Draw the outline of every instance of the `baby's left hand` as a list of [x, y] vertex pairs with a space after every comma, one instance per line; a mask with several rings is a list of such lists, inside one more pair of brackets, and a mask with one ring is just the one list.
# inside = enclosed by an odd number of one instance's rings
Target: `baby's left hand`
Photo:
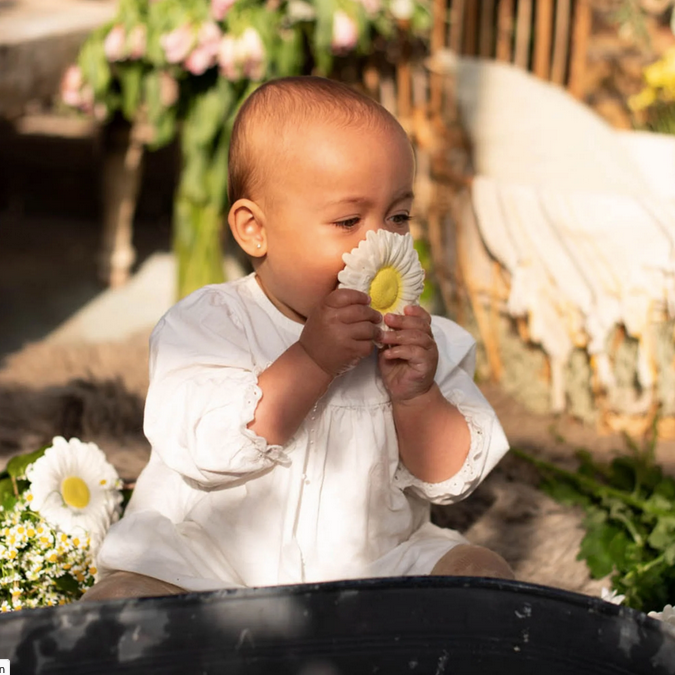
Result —
[[404, 311], [405, 315], [386, 314], [383, 321], [393, 330], [383, 332], [379, 340], [383, 347], [379, 353], [378, 358], [381, 375], [393, 402], [401, 402], [408, 401], [429, 391], [434, 382], [438, 359], [438, 351], [431, 329], [431, 317], [421, 306], [407, 306]]

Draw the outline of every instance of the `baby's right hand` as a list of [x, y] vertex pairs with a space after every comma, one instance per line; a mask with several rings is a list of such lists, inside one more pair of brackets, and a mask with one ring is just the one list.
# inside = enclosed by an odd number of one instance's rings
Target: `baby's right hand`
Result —
[[373, 341], [379, 338], [380, 330], [381, 314], [369, 306], [370, 300], [366, 294], [352, 289], [337, 289], [325, 297], [309, 316], [300, 337], [299, 342], [307, 354], [320, 368], [333, 377], [339, 375], [358, 363], [363, 358], [369, 355], [374, 347]]

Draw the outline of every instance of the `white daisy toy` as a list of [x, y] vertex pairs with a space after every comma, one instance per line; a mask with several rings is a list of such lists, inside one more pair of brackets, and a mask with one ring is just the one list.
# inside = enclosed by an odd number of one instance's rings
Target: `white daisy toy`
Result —
[[[387, 313], [402, 314], [405, 306], [417, 304], [424, 286], [424, 271], [421, 265], [410, 234], [401, 235], [384, 230], [368, 231], [365, 239], [349, 253], [342, 255], [346, 267], [338, 274], [339, 288], [348, 288], [362, 291], [371, 297], [371, 307], [383, 315]], [[390, 330], [383, 322], [380, 328]]]
[[84, 443], [77, 439], [66, 440], [62, 437], [55, 437], [50, 448], [26, 470], [26, 476], [31, 483], [30, 492], [27, 498], [31, 509], [38, 512], [50, 524], [67, 534], [89, 534], [93, 545], [100, 543], [111, 523], [119, 517], [122, 495], [120, 490], [121, 482], [114, 468], [107, 460], [102, 450], [93, 443]]

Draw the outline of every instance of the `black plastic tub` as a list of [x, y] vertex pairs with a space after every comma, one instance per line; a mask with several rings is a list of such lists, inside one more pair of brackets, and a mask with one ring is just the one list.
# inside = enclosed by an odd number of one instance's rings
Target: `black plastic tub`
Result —
[[0, 616], [0, 658], [10, 658], [12, 675], [34, 673], [217, 674], [247, 674], [348, 675], [364, 673], [399, 674], [562, 675], [675, 674], [675, 638], [661, 623], [639, 612], [590, 597], [541, 586], [490, 579], [409, 577], [189, 594], [163, 598], [74, 604], [57, 608], [30, 610]]

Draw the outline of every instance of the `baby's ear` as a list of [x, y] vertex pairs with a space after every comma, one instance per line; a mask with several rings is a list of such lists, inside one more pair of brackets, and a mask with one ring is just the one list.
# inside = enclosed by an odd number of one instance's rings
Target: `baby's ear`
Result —
[[230, 208], [228, 219], [229, 226], [235, 239], [243, 250], [251, 257], [258, 258], [265, 256], [267, 248], [264, 213], [255, 202], [247, 199], [239, 199]]

